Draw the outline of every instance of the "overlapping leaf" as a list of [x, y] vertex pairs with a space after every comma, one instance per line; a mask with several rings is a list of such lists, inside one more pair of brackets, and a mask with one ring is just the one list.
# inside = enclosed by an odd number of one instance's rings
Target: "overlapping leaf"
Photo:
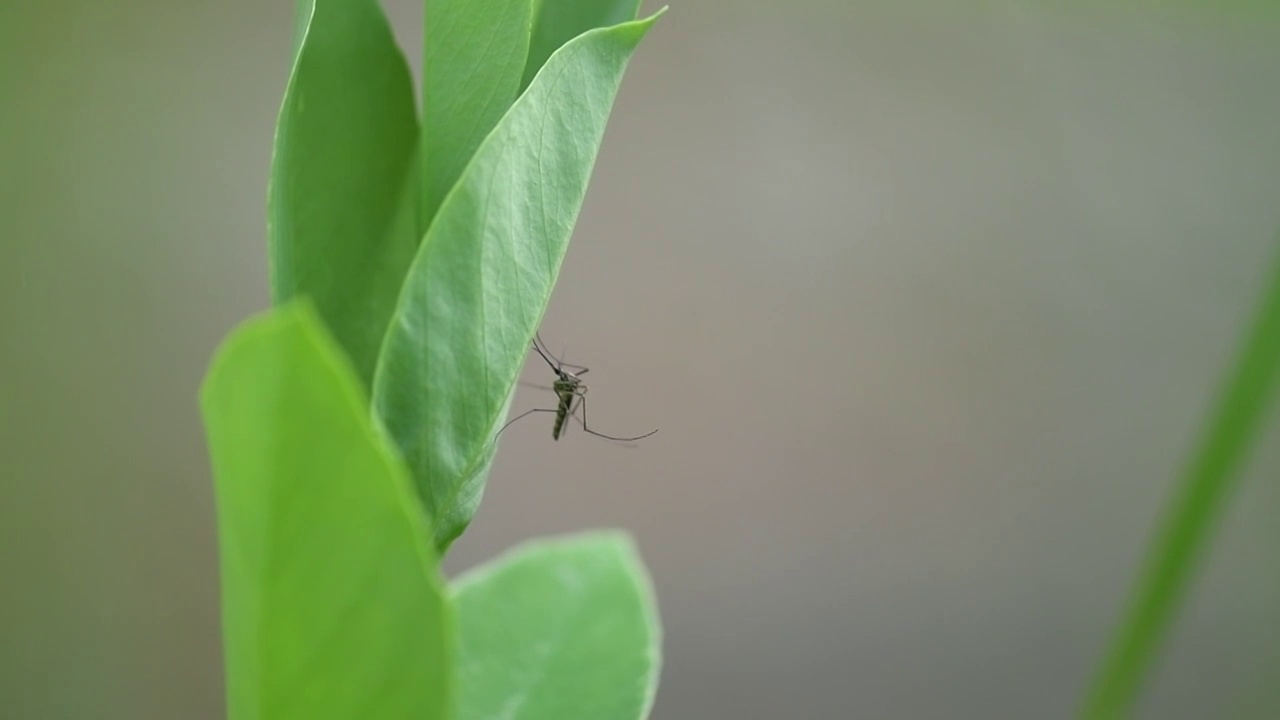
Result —
[[435, 526], [437, 542], [443, 549], [465, 529], [479, 502], [494, 446], [492, 440], [505, 411], [531, 338], [548, 301], [576, 219], [617, 89], [631, 54], [657, 16], [585, 32], [554, 53], [525, 92], [485, 140], [438, 211], [410, 269], [379, 360], [374, 382], [374, 405], [406, 459]]
[[422, 153], [423, 157], [422, 186], [419, 232], [425, 232], [441, 203], [482, 141], [508, 110], [516, 98], [529, 47], [532, 18], [531, 0], [432, 0], [426, 4], [424, 36]]
[[630, 540], [621, 534], [601, 533], [532, 543], [460, 579], [454, 586], [459, 628], [458, 678], [459, 720], [484, 720], [501, 717], [510, 720], [640, 720], [647, 716], [653, 701], [660, 667], [660, 627], [648, 578]]
[[452, 717], [454, 621], [440, 583], [429, 531], [401, 460], [369, 417], [367, 400], [349, 363], [308, 305], [298, 301], [247, 323], [230, 336], [217, 356], [202, 391], [202, 404], [215, 476], [222, 584], [223, 630], [229, 717], [233, 720], [378, 717], [426, 720]]
[[552, 54], [572, 39], [592, 29], [608, 27], [636, 19], [640, 4], [640, 0], [533, 0], [533, 19], [531, 38], [528, 44], [528, 56], [520, 85], [522, 91], [529, 84]]
[[[505, 413], [517, 373], [555, 282], [623, 71], [654, 18], [634, 22], [637, 0], [546, 3], [535, 0], [432, 0], [427, 9], [423, 131], [419, 133], [408, 70], [375, 0], [300, 0], [292, 71], [278, 123], [268, 207], [272, 289], [277, 310], [238, 329], [220, 351], [201, 394], [218, 497], [229, 715], [233, 718], [318, 717], [453, 717], [455, 619], [440, 586], [432, 537], [444, 548], [465, 528], [480, 498], [496, 428]], [[499, 707], [521, 718], [638, 718], [647, 714], [656, 681], [658, 624], [644, 572], [628, 541], [618, 536], [591, 536], [535, 546], [464, 581], [457, 596], [468, 607], [463, 717], [489, 717]], [[365, 391], [374, 390], [373, 415]]]
[[419, 238], [415, 218], [418, 190], [416, 152], [418, 129], [409, 69], [375, 0], [304, 0], [300, 5], [294, 63], [277, 125], [268, 204], [268, 220], [272, 294], [277, 305], [303, 295], [312, 299], [335, 338], [350, 357], [363, 384], [368, 388], [388, 321]]

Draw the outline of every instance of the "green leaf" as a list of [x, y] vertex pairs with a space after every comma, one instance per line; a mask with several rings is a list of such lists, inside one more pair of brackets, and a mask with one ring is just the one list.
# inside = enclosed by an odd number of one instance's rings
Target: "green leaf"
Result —
[[293, 62], [297, 62], [298, 53], [300, 49], [313, 13], [315, 0], [295, 0], [295, 8], [292, 46]]
[[1249, 450], [1267, 418], [1267, 410], [1280, 382], [1280, 255], [1249, 336], [1243, 346], [1234, 370], [1226, 379], [1223, 394], [1196, 451], [1185, 470], [1185, 476], [1152, 543], [1125, 616], [1092, 689], [1083, 717], [1104, 720], [1129, 716], [1144, 677], [1157, 653], [1204, 555], [1230, 494], [1235, 490], [1240, 471]]
[[522, 91], [526, 88], [552, 54], [570, 40], [591, 29], [607, 27], [637, 19], [640, 4], [640, 0], [576, 0], [572, 1], [556, 0], [534, 0], [534, 19], [528, 54], [520, 87]]
[[557, 276], [580, 207], [617, 88], [631, 54], [656, 17], [584, 33], [555, 53], [535, 80], [481, 146], [438, 213], [412, 265], [381, 354], [374, 382], [374, 405], [406, 459], [435, 526], [436, 540], [442, 551], [465, 529], [478, 505], [494, 449], [493, 438], [506, 411], [519, 372]]
[[423, 171], [422, 201], [418, 229], [425, 233], [440, 205], [479, 146], [511, 106], [521, 88], [520, 80], [529, 46], [532, 17], [531, 0], [428, 0], [425, 5], [423, 73], [423, 118], [422, 129]]
[[660, 670], [660, 626], [649, 580], [631, 541], [623, 534], [601, 533], [532, 543], [459, 579], [454, 585], [459, 631], [458, 680], [459, 720], [483, 720], [500, 717], [510, 720], [636, 720], [647, 717], [653, 702]]
[[268, 203], [268, 220], [272, 294], [277, 305], [302, 295], [312, 298], [326, 324], [351, 359], [363, 384], [368, 389], [385, 329], [419, 238], [415, 225], [417, 124], [409, 69], [375, 0], [300, 0], [298, 21], [305, 24], [277, 124]]
[[366, 400], [348, 360], [323, 328], [309, 304], [301, 300], [249, 321], [233, 333], [217, 354], [202, 391], [202, 406], [215, 476], [222, 585], [223, 628], [229, 716], [233, 720], [382, 717], [429, 720], [452, 714], [454, 629], [450, 606], [441, 584], [425, 518], [411, 488], [406, 470], [383, 434], [372, 424]]

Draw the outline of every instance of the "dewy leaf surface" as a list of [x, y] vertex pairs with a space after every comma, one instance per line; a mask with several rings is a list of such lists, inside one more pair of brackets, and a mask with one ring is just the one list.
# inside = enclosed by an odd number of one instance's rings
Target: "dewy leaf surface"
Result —
[[402, 462], [369, 416], [368, 403], [348, 362], [306, 302], [299, 301], [252, 320], [236, 330], [217, 355], [202, 391], [202, 405], [214, 471], [218, 514], [228, 715], [233, 720], [260, 720], [377, 717], [434, 720], [452, 716], [454, 629], [452, 613], [441, 583], [426, 523]]
[[277, 305], [304, 294], [313, 300], [328, 327], [353, 362], [364, 386], [369, 387], [386, 326], [419, 239], [415, 225], [417, 124], [410, 71], [375, 0], [305, 0], [299, 5], [301, 38], [277, 123], [268, 205], [268, 220], [272, 294]]
[[639, 11], [640, 0], [534, 0], [534, 16], [528, 55], [524, 68], [524, 75], [520, 85], [522, 90], [526, 88], [553, 52], [577, 36], [592, 29], [608, 27], [636, 19]]
[[581, 205], [612, 103], [628, 59], [657, 16], [583, 34], [557, 51], [483, 144], [440, 209], [411, 267], [381, 354], [374, 384], [374, 407], [404, 454], [435, 527], [437, 545], [445, 549], [466, 527], [479, 503], [494, 447], [492, 440], [501, 422], [532, 336], [544, 312]]
[[459, 579], [454, 588], [459, 626], [458, 684], [458, 720], [639, 720], [649, 715], [660, 670], [660, 627], [649, 579], [631, 541], [622, 534], [600, 533], [532, 543]]
[[510, 107], [522, 86], [520, 82], [529, 46], [532, 17], [531, 0], [428, 0], [425, 4], [422, 147], [423, 163], [422, 207], [419, 220], [419, 233], [425, 232], [440, 205], [481, 143]]

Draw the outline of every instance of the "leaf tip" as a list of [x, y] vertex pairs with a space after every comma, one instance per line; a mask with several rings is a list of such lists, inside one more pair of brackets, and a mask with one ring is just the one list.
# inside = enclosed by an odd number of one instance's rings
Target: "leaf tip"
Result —
[[308, 297], [299, 297], [268, 311], [260, 313], [243, 320], [230, 331], [216, 349], [200, 386], [199, 394], [201, 410], [207, 410], [217, 392], [221, 379], [236, 362], [238, 357], [265, 338], [287, 331], [293, 326], [298, 326], [314, 340], [317, 323], [321, 322], [317, 311]]

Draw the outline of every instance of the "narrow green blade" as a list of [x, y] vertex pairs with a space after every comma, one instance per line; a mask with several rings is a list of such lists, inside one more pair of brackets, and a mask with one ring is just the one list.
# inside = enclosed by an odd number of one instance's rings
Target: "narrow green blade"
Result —
[[1128, 717], [1145, 675], [1156, 656], [1211, 539], [1212, 532], [1232, 491], [1251, 445], [1266, 420], [1269, 405], [1280, 382], [1280, 256], [1233, 374], [1229, 375], [1221, 399], [1152, 544], [1129, 607], [1095, 683], [1083, 716], [1098, 720]]
[[482, 145], [437, 214], [411, 268], [381, 355], [374, 383], [374, 407], [407, 459], [419, 492], [435, 522], [436, 541], [443, 551], [467, 526], [479, 502], [494, 449], [492, 440], [503, 418], [533, 335], [547, 304], [583, 199], [614, 97], [631, 54], [657, 16], [588, 32], [559, 49]]
[[368, 389], [385, 329], [419, 238], [415, 225], [417, 126], [410, 73], [382, 12], [375, 0], [301, 0], [299, 7], [300, 40], [277, 124], [268, 203], [269, 249], [273, 300], [278, 304], [303, 295], [312, 298], [326, 324], [351, 359], [364, 386]]
[[202, 390], [202, 404], [215, 476], [222, 585], [223, 629], [229, 716], [232, 720], [257, 720], [384, 717], [430, 720], [452, 716], [454, 621], [442, 587], [426, 523], [401, 460], [370, 420], [367, 401], [347, 360], [308, 305], [299, 301], [247, 322], [226, 341], [216, 357]]
[[647, 573], [630, 540], [622, 534], [602, 533], [532, 543], [461, 578], [455, 585], [459, 630], [459, 720], [639, 720], [647, 716], [654, 700], [660, 667], [660, 626]]

